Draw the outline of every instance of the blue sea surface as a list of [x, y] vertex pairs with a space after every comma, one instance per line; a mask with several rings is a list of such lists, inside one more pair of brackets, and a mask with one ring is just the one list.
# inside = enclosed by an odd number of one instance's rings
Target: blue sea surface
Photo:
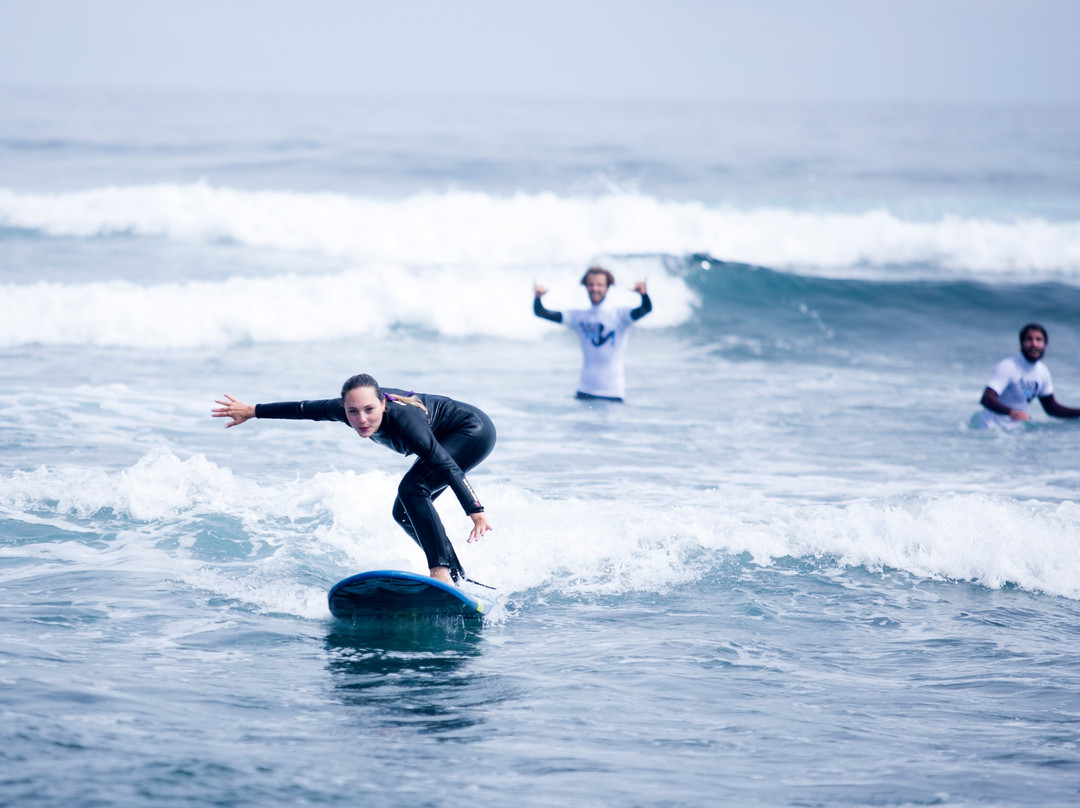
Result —
[[[1056, 399], [1080, 408], [1080, 109], [1036, 106], [800, 105], [405, 99], [4, 89], [0, 150], [0, 806], [502, 805], [579, 806], [1067, 806], [1080, 800], [1080, 424], [1041, 413], [1011, 432], [975, 429], [981, 390], [1028, 320], [1046, 325]], [[229, 431], [209, 411], [225, 393], [249, 402], [329, 398], [357, 371], [390, 386], [451, 395], [488, 411], [500, 432], [496, 450], [470, 477], [496, 529], [476, 544], [453, 496], [438, 505], [470, 578], [495, 587], [486, 620], [333, 620], [325, 596], [334, 582], [365, 569], [423, 570], [425, 559], [389, 515], [399, 479], [411, 463], [334, 423], [252, 421]], [[531, 315], [533, 284], [547, 285], [549, 309], [585, 307], [579, 275], [594, 262], [615, 272], [614, 301], [634, 306], [633, 283], [646, 280], [655, 309], [632, 329], [625, 405], [574, 400], [580, 356], [573, 333]]]

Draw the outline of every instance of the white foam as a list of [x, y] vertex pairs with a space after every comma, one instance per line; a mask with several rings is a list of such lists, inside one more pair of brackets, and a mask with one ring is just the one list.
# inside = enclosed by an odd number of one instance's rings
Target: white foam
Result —
[[[440, 499], [437, 506], [471, 578], [498, 586], [500, 605], [552, 593], [572, 597], [667, 589], [711, 575], [725, 559], [747, 555], [766, 567], [783, 558], [816, 559], [823, 565], [902, 570], [919, 579], [970, 581], [993, 589], [1011, 584], [1032, 591], [1080, 600], [1080, 505], [979, 494], [947, 494], [864, 500], [845, 505], [795, 503], [762, 497], [733, 501], [705, 494], [699, 504], [674, 508], [627, 501], [544, 499], [510, 484], [484, 481], [484, 499], [495, 530], [476, 543], [464, 542], [470, 523], [451, 496]], [[115, 538], [90, 542], [81, 530], [70, 539], [6, 545], [2, 555], [161, 573], [258, 609], [317, 619], [326, 616], [325, 592], [311, 577], [332, 581], [361, 569], [400, 568], [423, 571], [423, 554], [389, 517], [398, 477], [382, 472], [325, 472], [286, 483], [244, 480], [196, 455], [184, 461], [163, 448], [152, 452], [130, 468], [110, 473], [71, 467], [12, 473], [0, 487], [0, 510], [34, 520], [64, 520], [84, 527], [94, 525]], [[218, 525], [218, 541], [256, 547], [231, 561], [201, 557], [191, 538], [207, 525]]]
[[543, 500], [507, 486], [487, 485], [484, 498], [497, 529], [477, 545], [469, 545], [462, 556], [471, 577], [496, 584], [514, 600], [514, 593], [553, 591], [572, 596], [620, 593], [633, 590], [656, 591], [695, 581], [728, 556], [748, 554], [765, 567], [786, 557], [830, 559], [833, 565], [900, 569], [919, 579], [970, 581], [995, 589], [1010, 583], [1027, 590], [1080, 599], [1080, 506], [1074, 503], [1043, 503], [998, 496], [945, 494], [938, 496], [866, 501], [848, 505], [797, 505], [760, 498], [747, 502], [711, 502], [701, 506], [663, 509], [616, 501]]
[[[532, 316], [533, 280], [538, 276], [554, 289], [548, 305], [579, 308], [589, 305], [578, 283], [581, 268], [555, 267], [506, 269], [457, 265], [412, 266], [377, 264], [324, 275], [289, 275], [150, 285], [121, 282], [0, 284], [0, 307], [7, 315], [0, 322], [0, 348], [31, 344], [189, 348], [253, 342], [300, 342], [384, 335], [394, 327], [413, 327], [456, 337], [481, 335], [533, 341], [550, 332], [550, 324]], [[693, 315], [696, 296], [679, 277], [668, 274], [659, 262], [651, 263], [650, 291], [665, 303], [640, 326], [653, 329], [685, 322]], [[633, 280], [612, 290], [611, 299], [617, 305], [637, 305], [639, 298], [626, 290]], [[635, 261], [607, 261], [616, 272]], [[647, 275], [648, 268], [633, 266]]]
[[768, 207], [747, 209], [689, 201], [668, 201], [633, 192], [614, 192], [600, 196], [559, 196], [549, 193], [498, 196], [480, 192], [425, 193], [396, 201], [319, 192], [245, 191], [202, 184], [112, 187], [52, 194], [19, 193], [0, 188], [0, 224], [60, 236], [88, 237], [127, 234], [200, 242], [230, 241], [255, 247], [310, 252], [363, 262], [467, 264], [480, 267], [579, 265], [598, 254], [666, 253], [679, 255], [706, 251], [723, 260], [758, 264], [775, 268], [848, 273], [903, 264], [928, 264], [952, 274], [992, 279], [1051, 277], [1080, 282], [1080, 222], [1024, 217], [997, 219], [945, 215], [931, 220], [910, 220], [881, 208], [847, 213]]

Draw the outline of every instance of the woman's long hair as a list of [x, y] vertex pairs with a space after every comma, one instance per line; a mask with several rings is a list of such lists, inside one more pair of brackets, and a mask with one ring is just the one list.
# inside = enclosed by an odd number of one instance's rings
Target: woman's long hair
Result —
[[409, 405], [417, 407], [427, 415], [428, 411], [425, 405], [412, 391], [406, 396], [385, 393], [374, 378], [368, 374], [357, 374], [346, 380], [342, 387], [341, 394], [342, 399], [350, 391], [359, 388], [372, 388], [376, 393], [378, 400], [382, 402], [388, 399], [403, 406]]

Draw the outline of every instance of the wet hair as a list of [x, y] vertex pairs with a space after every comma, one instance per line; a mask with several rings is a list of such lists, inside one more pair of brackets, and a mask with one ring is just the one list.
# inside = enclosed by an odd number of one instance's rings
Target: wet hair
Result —
[[347, 393], [355, 389], [362, 388], [371, 388], [376, 392], [379, 402], [384, 401], [386, 397], [375, 379], [371, 376], [367, 374], [357, 374], [348, 378], [343, 385], [341, 391], [341, 397], [344, 398]]
[[593, 266], [588, 268], [582, 277], [580, 282], [583, 286], [587, 285], [587, 280], [590, 274], [599, 274], [604, 276], [607, 282], [608, 287], [615, 285], [615, 280], [611, 272], [599, 266]]
[[1043, 336], [1044, 342], [1048, 344], [1048, 336], [1045, 328], [1041, 325], [1037, 323], [1029, 323], [1022, 328], [1019, 333], [1019, 338], [1022, 343], [1027, 332], [1032, 331], [1037, 331]]
[[417, 407], [427, 414], [428, 410], [420, 398], [411, 391], [405, 396], [385, 393], [374, 378], [368, 374], [357, 374], [346, 380], [342, 387], [341, 394], [342, 399], [352, 390], [360, 388], [369, 388], [374, 390], [380, 403], [389, 400], [404, 406], [409, 405]]

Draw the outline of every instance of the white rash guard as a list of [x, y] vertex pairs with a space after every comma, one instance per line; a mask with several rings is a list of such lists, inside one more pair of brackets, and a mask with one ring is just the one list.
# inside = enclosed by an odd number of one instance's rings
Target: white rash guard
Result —
[[578, 336], [583, 356], [583, 363], [577, 390], [582, 393], [609, 398], [623, 398], [625, 391], [624, 356], [632, 323], [631, 308], [609, 306], [602, 302], [586, 310], [566, 311], [565, 322]]
[[[1054, 394], [1050, 371], [1042, 361], [1030, 362], [1020, 353], [998, 362], [987, 385], [997, 393], [1000, 402], [1006, 407], [1027, 412], [1029, 403], [1037, 397], [1044, 397]], [[1007, 415], [994, 412], [984, 407], [980, 415], [980, 428], [1015, 428], [1023, 422], [1014, 421]]]

